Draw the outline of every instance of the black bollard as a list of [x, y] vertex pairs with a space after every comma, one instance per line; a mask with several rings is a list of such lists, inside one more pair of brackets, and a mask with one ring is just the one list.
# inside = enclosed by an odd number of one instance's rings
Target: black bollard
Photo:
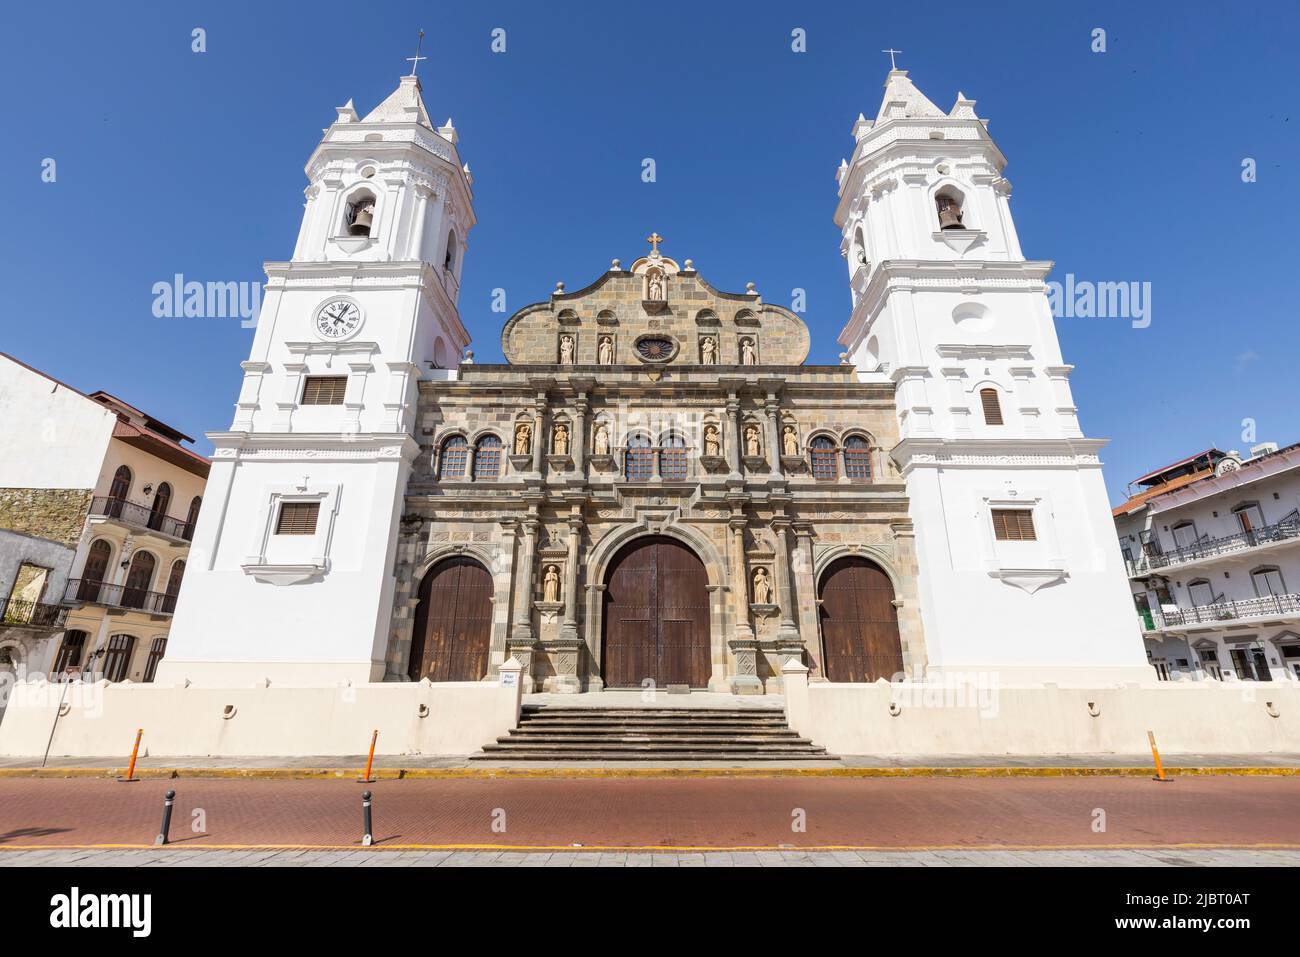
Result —
[[162, 823], [160, 831], [155, 840], [155, 845], [165, 845], [169, 843], [169, 831], [175, 795], [175, 790], [168, 790], [165, 795], [164, 809]]
[[369, 846], [373, 845], [372, 820], [372, 793], [368, 790], [363, 792], [362, 797], [364, 834], [362, 840], [362, 846]]

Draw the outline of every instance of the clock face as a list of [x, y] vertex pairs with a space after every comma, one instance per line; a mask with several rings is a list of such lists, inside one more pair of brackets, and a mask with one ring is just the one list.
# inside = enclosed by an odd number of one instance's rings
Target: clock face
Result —
[[361, 314], [357, 305], [349, 300], [337, 299], [326, 303], [317, 313], [315, 323], [317, 334], [325, 339], [334, 340], [346, 338], [358, 330], [361, 324]]

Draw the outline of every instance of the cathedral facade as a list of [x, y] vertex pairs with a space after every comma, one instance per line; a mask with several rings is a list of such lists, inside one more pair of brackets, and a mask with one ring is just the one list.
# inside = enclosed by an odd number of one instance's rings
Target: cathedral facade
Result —
[[501, 335], [505, 365], [462, 364], [455, 376], [421, 381], [417, 422], [422, 446], [405, 497], [396, 565], [397, 595], [386, 669], [391, 679], [479, 680], [512, 655], [524, 665], [525, 688], [559, 692], [673, 686], [752, 693], [779, 688], [781, 663], [790, 656], [805, 659], [813, 675], [846, 682], [889, 678], [926, 660], [916, 600], [916, 568], [904, 486], [887, 452], [897, 441], [892, 383], [861, 383], [851, 365], [808, 366], [809, 330], [794, 312], [764, 301], [757, 292], [727, 293], [710, 286], [687, 259], [683, 266], [659, 252], [657, 234], [651, 252], [624, 270], [617, 261], [583, 290], [556, 292], [510, 317]]
[[211, 687], [490, 682], [514, 658], [527, 688], [565, 693], [651, 686], [761, 694], [780, 689], [782, 664], [794, 658], [818, 681], [862, 685], [896, 676], [972, 672], [1021, 681], [1110, 681], [1148, 678], [1101, 479], [1100, 446], [1081, 431], [1045, 290], [1050, 263], [1024, 258], [1010, 213], [1006, 161], [964, 95], [945, 113], [895, 69], [875, 119], [853, 123], [853, 154], [840, 165], [835, 219], [848, 272], [850, 306], [841, 365], [807, 364], [810, 331], [798, 315], [748, 290], [722, 292], [660, 250], [661, 237], [627, 269], [616, 260], [579, 291], [556, 290], [512, 316], [502, 331], [503, 364], [473, 364], [458, 310], [462, 269], [474, 223], [473, 182], [453, 124], [432, 124], [414, 75], [364, 117], [346, 103], [308, 161], [303, 223], [289, 261], [267, 263], [267, 290], [230, 429], [211, 433], [213, 468], [159, 681]]

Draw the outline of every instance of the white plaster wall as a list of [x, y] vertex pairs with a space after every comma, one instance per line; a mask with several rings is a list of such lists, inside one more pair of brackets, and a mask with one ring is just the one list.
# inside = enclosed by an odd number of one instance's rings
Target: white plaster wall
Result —
[[[792, 728], [838, 755], [966, 755], [1149, 754], [1147, 732], [1152, 730], [1162, 753], [1247, 754], [1295, 751], [1300, 745], [1300, 687], [1292, 685], [1249, 688], [1218, 683], [1165, 682], [1156, 684], [1084, 688], [993, 688], [984, 699], [968, 697], [969, 706], [953, 706], [961, 698], [943, 697], [944, 689], [934, 685], [927, 696], [923, 686], [806, 683], [806, 677], [787, 674], [787, 710]], [[900, 705], [897, 716], [891, 715], [891, 701]]]
[[[264, 678], [303, 686], [343, 679], [366, 681], [382, 677], [393, 591], [392, 556], [408, 465], [400, 460], [332, 461], [325, 455], [310, 461], [264, 462], [216, 458], [172, 628], [172, 639], [157, 680], [162, 683], [186, 678], [207, 685], [247, 683]], [[243, 570], [260, 545], [265, 523], [274, 521], [270, 489], [303, 482], [308, 490], [337, 488], [337, 511], [326, 555], [329, 568], [313, 580], [288, 585], [262, 581]], [[296, 552], [309, 545], [305, 536], [270, 536], [266, 557], [269, 562], [291, 563], [312, 558]], [[319, 522], [328, 521], [327, 507], [322, 506]]]
[[[59, 718], [50, 749], [51, 756], [129, 756], [137, 728], [144, 730], [141, 753], [147, 756], [338, 756], [366, 754], [373, 729], [378, 729], [377, 755], [415, 754], [457, 756], [471, 754], [517, 726], [520, 689], [489, 683], [391, 683], [309, 688], [252, 687], [215, 689], [153, 685], [111, 684], [102, 681], [90, 686], [77, 682], [70, 686], [69, 713]], [[0, 730], [0, 755], [31, 757], [44, 754], [63, 688], [41, 682], [17, 684]], [[233, 718], [223, 718], [227, 705], [235, 709]], [[427, 717], [420, 717], [420, 706], [428, 707]]]
[[0, 356], [0, 482], [0, 488], [88, 489], [96, 487], [116, 418], [114, 413], [83, 395], [30, 370], [5, 356]]

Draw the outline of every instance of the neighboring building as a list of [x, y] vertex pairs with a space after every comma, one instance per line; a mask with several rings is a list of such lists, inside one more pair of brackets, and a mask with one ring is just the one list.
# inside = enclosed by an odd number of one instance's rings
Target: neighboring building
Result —
[[150, 681], [163, 654], [208, 471], [208, 461], [182, 444], [193, 440], [106, 392], [83, 393], [0, 353], [0, 574], [0, 593], [7, 597], [0, 633], [0, 666], [33, 674], [76, 673], [113, 680]]
[[506, 364], [479, 367], [460, 360], [469, 339], [458, 315], [459, 280], [475, 211], [453, 126], [433, 128], [413, 75], [364, 119], [347, 103], [307, 163], [306, 209], [291, 261], [269, 264], [266, 295], [230, 431], [209, 434], [215, 448], [208, 515], [196, 530], [196, 562], [179, 605], [164, 680], [212, 686], [329, 686], [339, 682], [486, 679], [511, 655], [526, 664], [525, 684], [561, 692], [662, 684], [756, 692], [779, 687], [782, 660], [801, 656], [818, 679], [864, 682], [905, 670], [978, 672], [1026, 682], [1134, 680], [1151, 676], [1135, 640], [1123, 569], [1113, 543], [1096, 441], [1081, 435], [1044, 288], [1050, 264], [1022, 258], [1009, 209], [1003, 158], [966, 98], [945, 115], [893, 70], [876, 121], [855, 124], [856, 153], [840, 172], [840, 224], [855, 304], [843, 337], [852, 363], [807, 367], [808, 331], [801, 319], [755, 292], [722, 293], [657, 249], [625, 268], [617, 261], [592, 284], [517, 311], [501, 334]]
[[1132, 484], [1140, 489], [1112, 512], [1127, 568], [1148, 656], [1159, 677], [1255, 681], [1300, 680], [1300, 443], [1281, 449], [1268, 442], [1251, 449], [1250, 458], [1212, 448], [1140, 477]]

